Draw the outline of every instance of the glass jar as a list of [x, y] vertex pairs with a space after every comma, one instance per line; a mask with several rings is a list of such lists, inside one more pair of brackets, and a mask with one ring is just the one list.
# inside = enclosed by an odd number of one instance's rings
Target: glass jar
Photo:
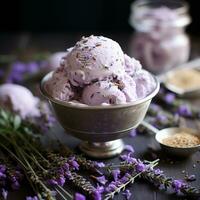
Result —
[[147, 69], [153, 73], [158, 74], [168, 70], [175, 66], [176, 66], [187, 61], [189, 57], [190, 51], [190, 43], [189, 38], [185, 32], [185, 27], [190, 23], [191, 19], [188, 13], [188, 6], [185, 2], [181, 1], [171, 0], [138, 0], [132, 4], [132, 12], [130, 18], [130, 24], [135, 28], [136, 32], [131, 48], [132, 48], [132, 53], [135, 58], [141, 61], [142, 65]]

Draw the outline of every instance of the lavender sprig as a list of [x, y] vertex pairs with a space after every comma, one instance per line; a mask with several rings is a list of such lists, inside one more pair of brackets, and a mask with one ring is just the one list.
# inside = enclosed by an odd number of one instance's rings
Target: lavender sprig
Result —
[[167, 190], [168, 188], [172, 188], [176, 193], [180, 193], [180, 192], [186, 195], [195, 195], [200, 194], [200, 192], [197, 188], [193, 187], [186, 183], [182, 180], [174, 180], [170, 177], [168, 177], [159, 169], [154, 170], [150, 168], [149, 169], [145, 171], [145, 172], [141, 174], [141, 177], [148, 181], [152, 183], [156, 186], [159, 187], [163, 187]]
[[[143, 169], [142, 171], [138, 171], [137, 168], [138, 165], [134, 165], [134, 168], [132, 165], [134, 164], [129, 164], [130, 167], [131, 165], [131, 169], [135, 169], [136, 170], [132, 170], [131, 175], [130, 173], [126, 173], [124, 177], [123, 178], [118, 180], [118, 181], [113, 182], [109, 185], [107, 186], [114, 189], [110, 192], [105, 195], [105, 199], [103, 200], [106, 200], [114, 198], [114, 195], [118, 193], [120, 193], [120, 192], [125, 190], [128, 184], [129, 185], [130, 183], [134, 183], [136, 178], [140, 176], [143, 172]], [[157, 164], [158, 166], [158, 162], [153, 162], [149, 164], [145, 167], [148, 168], [152, 168], [156, 166]], [[124, 164], [124, 162], [122, 167], [128, 167]], [[112, 188], [111, 186], [112, 183]], [[125, 183], [124, 181], [125, 179]]]

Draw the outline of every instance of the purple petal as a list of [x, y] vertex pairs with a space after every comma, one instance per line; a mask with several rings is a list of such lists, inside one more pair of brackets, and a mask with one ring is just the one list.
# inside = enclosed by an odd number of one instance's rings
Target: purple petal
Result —
[[92, 195], [94, 200], [101, 200], [102, 198], [102, 197], [101, 193], [97, 190], [95, 191], [94, 191]]
[[77, 193], [75, 193], [75, 195], [74, 200], [86, 200], [86, 198], [83, 194]]
[[169, 104], [172, 104], [174, 102], [175, 98], [175, 94], [171, 93], [167, 93], [164, 98], [165, 102]]
[[105, 167], [105, 164], [102, 162], [95, 162], [95, 166], [100, 168]]
[[2, 195], [4, 200], [6, 200], [8, 195], [8, 191], [7, 191], [4, 189], [2, 189]]
[[145, 171], [146, 167], [145, 164], [144, 164], [141, 162], [139, 162], [136, 166], [136, 171], [137, 173]]
[[101, 176], [99, 177], [94, 177], [95, 179], [96, 180], [103, 185], [105, 185], [107, 181], [105, 177], [106, 176]]
[[195, 181], [196, 180], [196, 176], [194, 175], [190, 175], [186, 177], [186, 180], [189, 181]]
[[137, 131], [138, 130], [134, 129], [130, 131], [129, 136], [131, 137], [135, 137], [137, 135]]
[[130, 199], [132, 194], [131, 194], [130, 190], [126, 189], [122, 194], [125, 196], [126, 200], [129, 200]]
[[114, 181], [117, 181], [119, 177], [120, 173], [120, 170], [118, 169], [114, 169], [116, 170], [112, 170], [112, 175], [114, 179]]

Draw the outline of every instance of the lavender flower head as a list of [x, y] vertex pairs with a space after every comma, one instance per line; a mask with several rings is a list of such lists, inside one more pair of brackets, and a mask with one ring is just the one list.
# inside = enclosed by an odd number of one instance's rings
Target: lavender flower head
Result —
[[179, 115], [184, 116], [188, 116], [188, 117], [192, 116], [192, 112], [189, 106], [184, 104], [183, 104], [179, 106], [177, 112]]
[[132, 194], [131, 194], [130, 190], [126, 189], [122, 194], [125, 196], [126, 200], [129, 200], [130, 199]]
[[164, 97], [165, 102], [168, 104], [172, 104], [175, 100], [175, 94], [171, 93], [167, 93]]
[[31, 197], [32, 196], [28, 196], [27, 198], [26, 196], [26, 200], [39, 200], [37, 196]]
[[83, 194], [77, 193], [75, 193], [75, 195], [74, 200], [86, 200], [86, 198]]
[[172, 185], [172, 187], [176, 193], [180, 193], [181, 189], [182, 189], [187, 185], [182, 181], [184, 180], [173, 180]]

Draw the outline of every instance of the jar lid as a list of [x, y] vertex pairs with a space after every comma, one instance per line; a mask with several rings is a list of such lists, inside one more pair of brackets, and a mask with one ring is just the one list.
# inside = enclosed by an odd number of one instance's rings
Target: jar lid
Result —
[[189, 8], [188, 4], [184, 1], [172, 0], [138, 0], [131, 4], [131, 13], [129, 21], [130, 25], [140, 31], [148, 31], [152, 29], [156, 26], [169, 27], [184, 27], [190, 23], [191, 22], [191, 18], [188, 13]]

